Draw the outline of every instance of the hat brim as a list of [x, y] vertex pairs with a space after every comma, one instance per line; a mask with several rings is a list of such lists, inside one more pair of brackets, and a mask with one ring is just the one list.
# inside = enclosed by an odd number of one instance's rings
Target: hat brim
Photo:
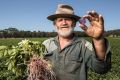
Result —
[[53, 21], [57, 18], [62, 18], [60, 17], [65, 18], [72, 18], [76, 20], [77, 22], [81, 17], [80, 16], [69, 14], [53, 14], [55, 15], [51, 15], [47, 17], [47, 19]]

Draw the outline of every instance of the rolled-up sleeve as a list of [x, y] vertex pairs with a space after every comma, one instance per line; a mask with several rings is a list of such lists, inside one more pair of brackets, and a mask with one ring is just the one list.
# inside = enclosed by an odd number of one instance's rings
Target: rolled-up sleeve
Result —
[[85, 53], [87, 57], [86, 58], [87, 65], [93, 69], [96, 73], [102, 74], [108, 72], [111, 68], [111, 57], [110, 44], [107, 39], [105, 39], [105, 43], [107, 50], [106, 49], [105, 59], [103, 60], [99, 60], [96, 56], [94, 49], [93, 47], [93, 51], [92, 51], [88, 49], [86, 49], [86, 53]]

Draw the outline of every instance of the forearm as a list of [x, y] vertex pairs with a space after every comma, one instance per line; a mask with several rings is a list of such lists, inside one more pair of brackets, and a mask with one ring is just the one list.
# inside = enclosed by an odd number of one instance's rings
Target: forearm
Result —
[[101, 60], [104, 60], [105, 58], [106, 48], [105, 43], [105, 39], [103, 38], [99, 39], [93, 39], [94, 48], [96, 53], [97, 58]]

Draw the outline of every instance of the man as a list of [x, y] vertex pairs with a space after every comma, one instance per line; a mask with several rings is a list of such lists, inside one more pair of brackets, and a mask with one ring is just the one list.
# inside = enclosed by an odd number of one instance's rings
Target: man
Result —
[[84, 39], [80, 38], [75, 36], [73, 32], [76, 25], [76, 23], [81, 17], [78, 16], [74, 14], [74, 10], [73, 9], [70, 5], [60, 4], [59, 4], [55, 14], [48, 16], [47, 18], [52, 21], [55, 27], [58, 34], [58, 36], [54, 38], [49, 39], [43, 42], [46, 48], [45, 54], [45, 58], [49, 60], [51, 63], [54, 71], [56, 75], [56, 80], [86, 80], [87, 78], [87, 68], [89, 67], [93, 69], [96, 72], [100, 74], [106, 73], [110, 68], [111, 66], [111, 53], [109, 47], [108, 40], [103, 37], [104, 29], [104, 22], [103, 17], [94, 11], [89, 11], [88, 13], [84, 18], [89, 20], [90, 24], [90, 26], [88, 27], [84, 24], [79, 25], [81, 26], [81, 27], [85, 32], [85, 33], [91, 37], [92, 37], [92, 44]]

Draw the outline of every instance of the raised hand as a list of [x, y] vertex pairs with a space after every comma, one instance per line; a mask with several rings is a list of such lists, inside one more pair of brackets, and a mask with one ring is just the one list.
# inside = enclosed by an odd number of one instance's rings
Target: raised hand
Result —
[[98, 39], [102, 37], [104, 32], [104, 21], [103, 17], [96, 12], [94, 11], [90, 11], [86, 14], [88, 15], [86, 15], [82, 18], [88, 19], [88, 20], [90, 23], [89, 27], [88, 27], [84, 24], [81, 23], [80, 26], [85, 32], [88, 36], [95, 38], [93, 39]]

